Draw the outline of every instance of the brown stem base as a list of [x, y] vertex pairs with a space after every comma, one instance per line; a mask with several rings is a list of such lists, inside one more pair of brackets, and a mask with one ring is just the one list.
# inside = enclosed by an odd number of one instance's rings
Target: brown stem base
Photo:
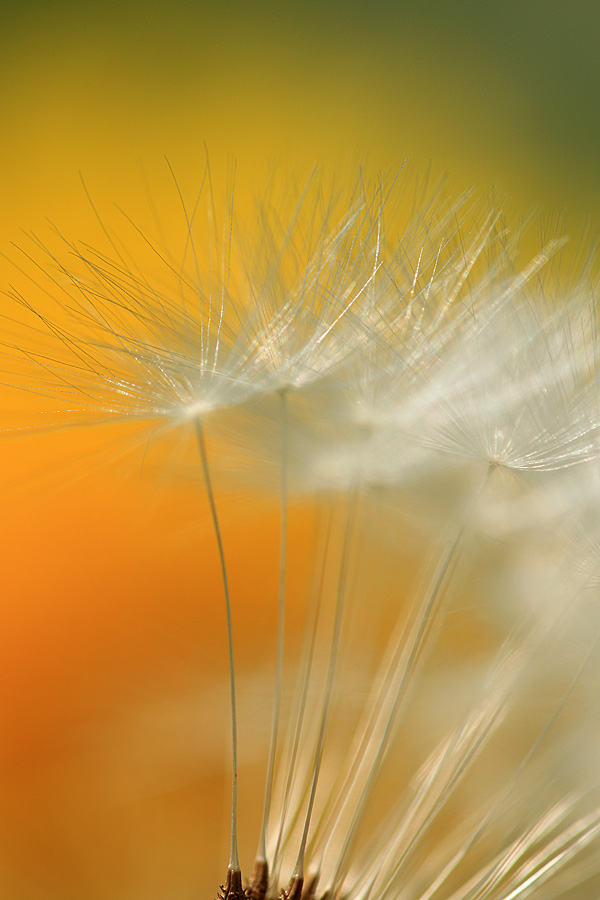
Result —
[[217, 900], [247, 900], [245, 891], [242, 884], [242, 877], [240, 869], [233, 870], [228, 868], [225, 884], [220, 886], [220, 890], [217, 896]]

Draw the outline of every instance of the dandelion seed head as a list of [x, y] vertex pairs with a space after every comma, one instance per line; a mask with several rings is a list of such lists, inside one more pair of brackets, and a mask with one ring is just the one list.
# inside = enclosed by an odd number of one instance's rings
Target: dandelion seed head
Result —
[[[182, 204], [187, 232], [182, 264], [156, 251], [168, 274], [166, 286], [143, 274], [115, 242], [115, 258], [68, 243], [76, 273], [36, 243], [54, 267], [45, 283], [56, 319], [14, 289], [11, 296], [33, 320], [27, 343], [9, 345], [9, 358], [23, 363], [14, 385], [35, 389], [65, 411], [95, 421], [142, 421], [169, 434], [186, 427], [196, 438], [193, 468], [203, 477], [219, 561], [228, 637], [232, 772], [230, 859], [220, 896], [228, 900], [501, 900], [557, 897], [564, 888], [599, 884], [600, 792], [583, 762], [600, 748], [586, 705], [598, 692], [600, 629], [594, 602], [598, 579], [598, 540], [589, 524], [597, 519], [598, 395], [596, 332], [590, 298], [583, 289], [559, 303], [551, 302], [539, 279], [561, 244], [552, 240], [528, 264], [517, 266], [514, 240], [496, 212], [471, 215], [460, 201], [419, 193], [419, 206], [395, 232], [387, 229], [394, 178], [367, 183], [362, 176], [345, 208], [313, 181], [295, 194], [288, 216], [266, 203], [258, 205], [254, 232], [234, 229], [232, 212], [220, 258], [194, 242], [194, 211]], [[217, 486], [235, 481], [278, 493], [280, 524], [278, 594], [272, 610], [277, 632], [272, 670], [260, 682], [270, 699], [252, 719], [251, 758], [239, 770], [265, 768], [265, 788], [254, 875], [245, 890], [238, 853], [237, 796], [238, 709], [234, 657], [235, 619]], [[314, 584], [288, 621], [291, 561], [297, 549], [288, 534], [296, 501], [313, 500], [321, 525], [316, 539]], [[260, 647], [261, 664], [271, 665], [268, 648]]]

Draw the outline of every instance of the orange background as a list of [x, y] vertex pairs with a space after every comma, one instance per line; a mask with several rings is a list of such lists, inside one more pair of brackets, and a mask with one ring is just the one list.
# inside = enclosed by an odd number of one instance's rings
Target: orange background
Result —
[[[449, 171], [448, 190], [494, 185], [513, 216], [535, 209], [565, 217], [571, 234], [599, 223], [600, 13], [597, 2], [466, 2], [142, 3], [3, 3], [1, 36], [0, 251], [15, 260], [29, 230], [46, 240], [49, 217], [67, 236], [96, 243], [103, 239], [79, 180], [80, 171], [103, 217], [116, 222], [115, 202], [144, 227], [152, 227], [151, 197], [165, 234], [182, 226], [165, 155], [188, 198], [199, 186], [207, 144], [218, 198], [225, 196], [236, 161], [236, 208], [246, 216], [273, 168], [305, 176], [316, 163], [341, 180], [363, 162], [374, 172], [398, 169], [407, 156], [419, 172], [431, 165], [436, 178]], [[223, 876], [227, 856], [228, 738], [225, 636], [216, 558], [201, 483], [184, 485], [139, 474], [139, 458], [112, 464], [127, 436], [115, 426], [110, 434], [71, 432], [8, 438], [0, 442], [2, 587], [0, 796], [0, 893], [11, 900], [143, 900], [208, 896]], [[261, 768], [260, 750], [251, 740], [262, 715], [256, 661], [261, 651], [272, 657], [278, 520], [273, 500], [257, 508], [243, 498], [225, 503], [224, 528], [232, 576], [242, 689], [241, 751], [246, 772]], [[304, 584], [303, 554], [310, 554], [311, 513], [299, 512], [292, 520], [292, 592]], [[243, 860], [248, 866], [259, 816], [251, 780], [242, 789]], [[35, 420], [36, 396], [2, 388], [7, 425]], [[1, 260], [2, 288], [19, 279], [9, 261]], [[10, 386], [13, 361], [9, 354], [2, 366]], [[13, 316], [8, 298], [1, 311]], [[30, 285], [32, 301], [44, 302]]]

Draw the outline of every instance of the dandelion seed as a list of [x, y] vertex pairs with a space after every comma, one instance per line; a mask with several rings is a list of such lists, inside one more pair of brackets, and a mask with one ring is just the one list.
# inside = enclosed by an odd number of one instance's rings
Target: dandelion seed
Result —
[[[296, 198], [289, 221], [264, 204], [257, 215], [257, 235], [239, 250], [230, 206], [224, 252], [217, 260], [194, 240], [198, 204], [181, 206], [188, 234], [180, 269], [156, 251], [171, 280], [171, 290], [154, 286], [113, 243], [115, 258], [66, 242], [79, 273], [35, 239], [46, 260], [29, 279], [49, 278], [47, 293], [63, 312], [55, 318], [34, 306], [22, 290], [9, 292], [35, 322], [22, 340], [4, 343], [8, 358], [26, 366], [17, 385], [54, 399], [56, 417], [143, 422], [167, 435], [186, 428], [193, 432], [220, 562], [228, 633], [232, 747], [232, 805], [229, 864], [220, 897], [228, 900], [480, 900], [587, 898], [599, 886], [600, 810], [597, 786], [578, 753], [598, 754], [600, 735], [584, 703], [597, 696], [598, 674], [595, 545], [592, 540], [581, 560], [549, 506], [576, 516], [583, 506], [573, 485], [596, 471], [599, 444], [597, 352], [592, 301], [577, 294], [552, 308], [538, 280], [561, 241], [551, 242], [521, 271], [512, 260], [513, 242], [496, 213], [471, 216], [463, 201], [446, 203], [435, 191], [406, 222], [394, 247], [384, 228], [395, 180], [360, 185], [342, 214], [313, 177]], [[238, 726], [232, 603], [214, 476], [240, 479], [241, 471], [256, 485], [277, 487], [280, 506], [279, 579], [272, 716], [265, 732], [265, 782], [253, 876], [242, 879], [237, 826]], [[287, 624], [288, 519], [295, 498], [312, 495], [327, 519], [301, 649]], [[410, 538], [415, 549], [409, 580], [399, 560]], [[381, 564], [385, 597], [373, 588]], [[209, 454], [208, 431], [224, 452]], [[507, 490], [509, 475], [520, 489]]]

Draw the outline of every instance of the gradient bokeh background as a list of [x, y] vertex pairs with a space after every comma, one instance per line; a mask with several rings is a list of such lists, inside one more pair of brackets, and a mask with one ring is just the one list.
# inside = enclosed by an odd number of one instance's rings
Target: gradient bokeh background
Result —
[[[1, 4], [0, 252], [15, 260], [29, 230], [46, 239], [50, 220], [69, 236], [95, 244], [103, 238], [81, 185], [80, 172], [103, 217], [113, 222], [115, 202], [144, 227], [157, 216], [166, 234], [179, 216], [167, 156], [187, 197], [199, 187], [207, 145], [218, 195], [225, 196], [236, 164], [236, 204], [246, 213], [274, 168], [304, 176], [317, 164], [342, 180], [363, 162], [371, 172], [396, 170], [409, 156], [416, 172], [448, 173], [448, 190], [493, 187], [511, 217], [538, 211], [576, 236], [600, 223], [600, 9], [597, 2], [403, 2], [141, 3], [33, 3]], [[139, 475], [139, 464], [121, 465], [118, 433], [99, 438], [80, 431], [7, 438], [0, 443], [3, 499], [0, 525], [1, 585], [0, 893], [11, 900], [151, 900], [200, 897], [214, 891], [227, 858], [227, 689], [218, 575], [201, 485], [184, 486]], [[246, 767], [259, 766], [261, 747], [251, 737], [261, 719], [261, 686], [252, 682], [256, 645], [272, 646], [278, 516], [267, 504], [251, 516], [247, 501], [228, 505], [225, 520], [239, 633], [252, 638], [240, 648]], [[36, 397], [4, 387], [1, 394], [8, 424], [35, 419]], [[310, 512], [300, 512], [292, 523], [297, 551], [290, 583], [301, 592], [304, 548], [309, 552]], [[251, 789], [246, 787], [242, 827], [254, 824]], [[1, 259], [2, 289], [17, 277], [9, 260]], [[1, 312], [12, 318], [12, 305], [4, 299]], [[11, 384], [11, 357], [2, 365]]]

